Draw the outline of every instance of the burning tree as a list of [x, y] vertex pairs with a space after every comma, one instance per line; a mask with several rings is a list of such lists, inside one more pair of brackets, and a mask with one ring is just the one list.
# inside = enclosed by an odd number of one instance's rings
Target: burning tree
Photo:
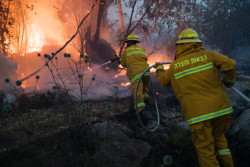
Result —
[[[74, 40], [72, 45], [77, 51], [80, 55], [89, 56], [91, 64], [100, 64], [105, 62], [109, 60], [114, 57], [115, 51], [110, 45], [107, 41], [102, 38], [107, 31], [108, 20], [106, 19], [107, 13], [108, 8], [112, 2], [111, 0], [98, 0], [98, 7], [93, 11], [91, 15], [86, 21], [82, 27], [80, 28], [79, 33], [75, 40]], [[59, 18], [63, 23], [66, 34], [75, 29], [82, 17], [88, 12], [90, 5], [91, 5], [89, 1], [71, 0], [70, 1], [66, 1], [62, 3], [60, 9], [58, 10], [58, 14]], [[72, 24], [68, 24], [69, 21]]]
[[12, 12], [10, 10], [11, 5], [12, 1], [13, 0], [0, 0], [0, 51], [1, 51], [6, 55], [8, 55], [10, 51], [10, 47], [12, 35], [11, 29], [14, 23], [14, 20]]
[[14, 35], [14, 42], [15, 49], [18, 54], [26, 54], [29, 35], [28, 29], [29, 27], [28, 22], [29, 18], [28, 13], [29, 11], [33, 11], [33, 5], [29, 5], [29, 0], [16, 0], [12, 3], [14, 3], [15, 14]]

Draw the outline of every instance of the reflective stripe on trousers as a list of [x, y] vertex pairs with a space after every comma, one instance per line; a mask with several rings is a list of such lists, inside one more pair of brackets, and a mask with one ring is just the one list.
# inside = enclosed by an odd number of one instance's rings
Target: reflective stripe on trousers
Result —
[[218, 117], [224, 115], [232, 113], [233, 111], [232, 107], [231, 107], [221, 110], [211, 113], [197, 117], [187, 120], [188, 125], [189, 125], [203, 121]]
[[[130, 80], [130, 83], [134, 83], [133, 82], [141, 77], [142, 73], [141, 73], [137, 75]], [[147, 72], [143, 75], [146, 76], [150, 76], [150, 72]]]
[[192, 141], [196, 149], [198, 156], [198, 160], [200, 167], [213, 167], [217, 166], [226, 167], [234, 167], [233, 163], [232, 156], [229, 149], [228, 148], [228, 144], [224, 134], [227, 128], [231, 122], [231, 119], [228, 114], [222, 116], [207, 120], [193, 124], [189, 125], [192, 131]]

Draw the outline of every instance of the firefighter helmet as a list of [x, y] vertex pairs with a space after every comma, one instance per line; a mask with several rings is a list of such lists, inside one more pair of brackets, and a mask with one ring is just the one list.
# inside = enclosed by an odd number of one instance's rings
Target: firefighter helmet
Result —
[[129, 34], [125, 40], [125, 42], [132, 41], [140, 42], [140, 41], [137, 35], [135, 34], [130, 34], [130, 36]]
[[190, 28], [186, 28], [188, 29], [183, 30], [180, 34], [178, 38], [178, 42], [177, 40], [176, 44], [189, 43], [196, 42], [194, 43], [199, 43], [203, 42], [199, 39], [198, 33], [194, 30]]

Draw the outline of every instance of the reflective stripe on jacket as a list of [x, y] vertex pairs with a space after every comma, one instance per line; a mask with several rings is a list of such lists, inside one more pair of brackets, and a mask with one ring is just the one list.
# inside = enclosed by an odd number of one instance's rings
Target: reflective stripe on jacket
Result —
[[202, 47], [202, 45], [197, 43], [189, 43], [187, 44], [177, 45], [177, 50], [176, 59], [170, 66], [169, 70], [165, 70], [160, 66], [157, 67], [157, 76], [160, 83], [165, 86], [172, 86], [175, 94], [181, 105], [183, 113], [189, 125], [202, 121], [210, 119], [227, 114], [232, 112], [230, 101], [226, 91], [222, 84], [221, 79], [219, 75], [219, 71], [223, 73], [226, 80], [234, 80], [236, 73], [236, 65], [234, 60], [229, 58], [228, 57], [213, 51], [209, 51]]
[[[141, 74], [150, 66], [147, 63], [148, 58], [145, 53], [144, 49], [140, 47], [135, 44], [136, 45], [132, 45], [126, 48], [125, 49], [121, 56], [121, 64], [122, 66], [127, 68], [127, 76], [128, 76], [131, 83], [135, 81], [140, 78]], [[145, 76], [148, 76], [149, 74], [150, 73], [146, 73]]]

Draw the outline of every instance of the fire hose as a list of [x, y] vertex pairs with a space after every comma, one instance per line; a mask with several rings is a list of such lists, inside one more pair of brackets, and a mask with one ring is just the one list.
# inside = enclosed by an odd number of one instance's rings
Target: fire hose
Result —
[[96, 67], [95, 67], [91, 69], [94, 70], [108, 64], [113, 62], [118, 61], [120, 60], [120, 56], [115, 55], [115, 58], [112, 59]]
[[249, 103], [250, 103], [250, 99], [242, 93], [237, 89], [235, 87], [231, 87], [232, 91], [233, 90], [240, 96]]
[[[135, 105], [136, 113], [138, 119], [141, 125], [144, 129], [148, 131], [153, 132], [159, 127], [160, 123], [160, 118], [158, 106], [156, 97], [155, 93], [156, 94], [154, 89], [153, 86], [151, 79], [150, 80], [150, 81], [153, 93], [154, 100], [155, 106], [157, 117], [157, 122], [154, 127], [150, 129], [145, 126], [142, 121], [139, 115], [139, 114], [138, 110], [137, 105]], [[137, 95], [138, 87], [142, 78], [145, 74], [147, 72], [153, 67], [156, 66], [154, 65], [156, 64], [152, 65], [143, 72], [137, 83], [137, 84], [134, 97], [134, 104], [138, 104], [137, 103]], [[173, 62], [160, 62], [162, 63], [158, 63], [161, 64], [170, 64]]]
[[[160, 118], [158, 106], [156, 97], [154, 87], [153, 89], [153, 85], [151, 79], [150, 80], [150, 81], [153, 93], [154, 100], [157, 116], [157, 123], [154, 127], [150, 129], [145, 126], [142, 121], [139, 114], [138, 110], [137, 105], [135, 105], [136, 113], [138, 119], [141, 125], [144, 129], [148, 131], [153, 132], [159, 127], [160, 123]], [[152, 65], [143, 72], [137, 83], [137, 84], [134, 97], [134, 104], [137, 104], [137, 93], [140, 82], [142, 78], [145, 74], [147, 72], [153, 67], [157, 64], [154, 64]], [[233, 90], [241, 97], [249, 103], [250, 103], [250, 99], [242, 93], [237, 89], [235, 87], [231, 87], [232, 91]], [[170, 64], [173, 62], [162, 62], [158, 64], [164, 65], [162, 64]]]

